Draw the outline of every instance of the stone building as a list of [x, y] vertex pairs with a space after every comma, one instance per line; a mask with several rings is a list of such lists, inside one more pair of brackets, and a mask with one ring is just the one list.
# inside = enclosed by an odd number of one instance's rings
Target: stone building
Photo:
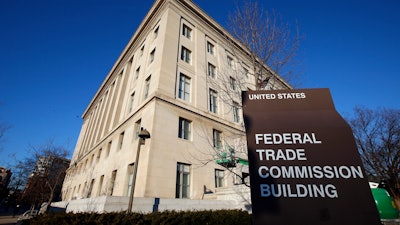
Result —
[[[241, 90], [255, 89], [256, 85], [252, 63], [247, 51], [221, 26], [190, 0], [156, 0], [105, 79], [83, 114], [83, 123], [73, 156], [63, 186], [63, 201], [68, 202], [77, 199], [94, 199], [102, 196], [121, 197], [125, 205], [131, 192], [132, 181], [134, 177], [133, 165], [138, 162], [137, 176], [134, 194], [135, 198], [181, 199], [185, 200], [218, 199], [218, 190], [233, 188], [242, 185], [241, 175], [247, 173], [246, 160], [246, 146], [244, 125], [240, 105]], [[291, 88], [288, 84], [266, 67], [264, 69], [273, 77], [264, 88]], [[138, 147], [138, 132], [145, 128], [151, 135], [141, 147], [139, 159], [135, 160]]]

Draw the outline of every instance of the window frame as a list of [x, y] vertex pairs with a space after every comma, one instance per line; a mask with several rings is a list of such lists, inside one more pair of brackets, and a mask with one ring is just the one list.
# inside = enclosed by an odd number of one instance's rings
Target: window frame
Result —
[[228, 55], [227, 56], [227, 63], [228, 67], [233, 69], [234, 67], [234, 61], [233, 57], [232, 57]]
[[218, 113], [218, 92], [214, 91], [216, 90], [210, 89], [209, 90], [209, 111], [213, 113]]
[[222, 150], [223, 143], [222, 142], [222, 132], [216, 129], [213, 129], [213, 147], [218, 150]]
[[159, 31], [159, 26], [157, 26], [154, 30], [153, 35], [153, 39], [157, 39]]
[[[178, 162], [177, 164], [176, 171], [176, 193], [175, 197], [178, 198], [190, 198], [191, 170], [191, 165]], [[185, 184], [184, 181], [188, 181]]]
[[178, 98], [188, 102], [190, 102], [191, 86], [191, 78], [188, 76], [182, 73], [180, 73], [179, 80], [178, 94]]
[[180, 57], [182, 61], [187, 62], [185, 63], [191, 64], [191, 51], [187, 48], [183, 46], [181, 48], [181, 57]]
[[207, 68], [207, 72], [208, 76], [212, 77], [213, 78], [217, 77], [216, 76], [216, 66], [209, 62], [208, 61]]
[[240, 121], [239, 105], [237, 102], [233, 102], [232, 107], [233, 117], [233, 121], [237, 123], [241, 122]]
[[207, 44], [207, 52], [212, 55], [215, 55], [215, 45], [209, 41], [208, 40], [206, 46]]
[[192, 27], [191, 29], [188, 25], [184, 24], [183, 23], [182, 30], [182, 35], [184, 36], [190, 40], [191, 40], [192, 36], [192, 30], [193, 32]]
[[236, 79], [231, 76], [229, 78], [230, 87], [232, 90], [236, 90], [237, 89], [236, 86]]
[[178, 130], [178, 138], [186, 140], [191, 140], [192, 126], [192, 121], [189, 120], [182, 117], [179, 117]]
[[148, 96], [150, 91], [151, 75], [150, 75], [146, 78], [145, 82], [144, 87], [143, 99], [147, 99]]
[[215, 169], [215, 188], [224, 187], [225, 185], [225, 171], [220, 169]]
[[155, 54], [156, 48], [155, 48], [150, 52], [149, 59], [149, 64], [153, 63], [155, 58]]

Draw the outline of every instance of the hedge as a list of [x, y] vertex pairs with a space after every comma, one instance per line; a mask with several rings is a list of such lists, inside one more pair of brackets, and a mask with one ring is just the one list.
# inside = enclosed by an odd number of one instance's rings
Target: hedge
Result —
[[23, 221], [23, 225], [252, 225], [252, 220], [251, 216], [248, 212], [240, 210], [208, 210], [204, 211], [167, 211], [144, 214], [140, 213], [113, 212], [111, 213], [52, 213], [40, 215], [29, 220]]

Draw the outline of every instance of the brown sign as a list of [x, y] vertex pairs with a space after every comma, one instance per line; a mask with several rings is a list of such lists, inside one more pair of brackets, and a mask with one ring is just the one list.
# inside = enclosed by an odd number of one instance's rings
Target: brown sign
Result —
[[356, 145], [351, 129], [342, 117], [336, 111], [330, 93], [328, 89], [305, 89], [303, 90], [256, 91], [242, 92], [243, 108], [247, 137], [251, 192], [253, 217], [255, 225], [306, 225], [343, 225], [347, 224], [368, 225], [380, 225], [380, 220]]

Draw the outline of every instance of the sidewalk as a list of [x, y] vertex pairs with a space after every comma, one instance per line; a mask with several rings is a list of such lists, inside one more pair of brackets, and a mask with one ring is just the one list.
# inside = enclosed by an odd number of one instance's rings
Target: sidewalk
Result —
[[1, 211], [0, 214], [0, 224], [3, 225], [12, 225], [16, 224], [17, 220], [20, 215], [21, 214], [18, 214], [14, 216], [13, 216], [11, 212], [5, 212]]

